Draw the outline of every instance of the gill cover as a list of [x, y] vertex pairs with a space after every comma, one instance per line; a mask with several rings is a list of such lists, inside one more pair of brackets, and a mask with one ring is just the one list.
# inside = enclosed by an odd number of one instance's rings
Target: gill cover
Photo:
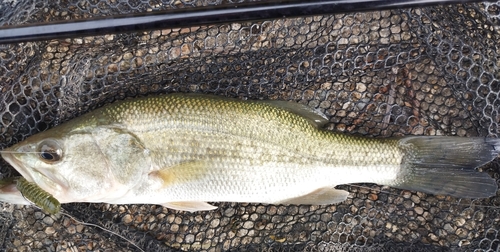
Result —
[[72, 132], [63, 140], [64, 145], [60, 160], [52, 165], [50, 172], [56, 173], [56, 177], [61, 178], [66, 185], [61, 194], [65, 194], [64, 197], [58, 198], [61, 202], [104, 202], [113, 200], [121, 197], [138, 184], [151, 165], [149, 153], [142, 143], [135, 135], [124, 129], [116, 127], [99, 126], [79, 129]]
[[129, 188], [138, 183], [143, 175], [151, 165], [151, 161], [149, 156], [149, 152], [138, 138], [133, 134], [125, 129], [110, 127], [97, 127], [91, 130], [97, 148], [108, 165], [107, 167], [101, 167], [104, 169], [109, 169], [114, 179], [114, 182], [125, 185]]

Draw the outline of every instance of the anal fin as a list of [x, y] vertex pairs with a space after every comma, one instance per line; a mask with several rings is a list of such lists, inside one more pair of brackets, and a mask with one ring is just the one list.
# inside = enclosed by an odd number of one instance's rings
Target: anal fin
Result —
[[217, 209], [217, 207], [212, 205], [205, 202], [201, 202], [195, 201], [191, 202], [188, 201], [184, 202], [170, 202], [162, 204], [162, 206], [172, 209], [177, 210], [192, 212], [201, 211], [207, 211]]
[[287, 199], [283, 201], [277, 202], [275, 203], [281, 204], [285, 204], [308, 205], [327, 205], [342, 202], [346, 200], [349, 193], [344, 190], [340, 190], [328, 187], [324, 187], [326, 188], [321, 188], [314, 191], [305, 195], [293, 198]]

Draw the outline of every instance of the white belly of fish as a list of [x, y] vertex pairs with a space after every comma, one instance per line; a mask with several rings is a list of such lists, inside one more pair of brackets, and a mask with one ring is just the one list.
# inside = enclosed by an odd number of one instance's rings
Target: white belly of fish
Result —
[[337, 167], [303, 166], [279, 163], [270, 163], [260, 166], [254, 166], [236, 165], [230, 162], [220, 163], [203, 163], [205, 172], [199, 170], [201, 162], [187, 163], [171, 168], [168, 175], [152, 172], [148, 180], [133, 190], [127, 196], [119, 198], [116, 203], [126, 204], [133, 203], [163, 204], [170, 202], [255, 202], [266, 203], [287, 203], [288, 200], [303, 196], [307, 196], [317, 190], [324, 188], [331, 188], [341, 184], [365, 182], [381, 183], [393, 180], [399, 170], [398, 166], [372, 167]]

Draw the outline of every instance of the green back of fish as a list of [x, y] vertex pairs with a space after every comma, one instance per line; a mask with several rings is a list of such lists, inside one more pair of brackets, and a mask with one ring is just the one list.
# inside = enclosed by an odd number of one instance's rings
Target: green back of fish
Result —
[[[313, 160], [332, 166], [364, 166], [376, 164], [385, 165], [392, 165], [401, 163], [401, 155], [397, 145], [397, 140], [387, 140], [364, 138], [335, 133], [319, 129], [325, 123], [319, 120], [314, 112], [306, 106], [294, 103], [282, 103], [258, 101], [244, 101], [213, 96], [199, 95], [176, 94], [172, 95], [143, 98], [121, 102], [102, 111], [110, 121], [117, 121], [124, 124], [131, 132], [147, 137], [156, 137], [158, 144], [166, 146], [176, 146], [176, 142], [161, 142], [164, 138], [157, 138], [163, 134], [176, 134], [177, 142], [197, 136], [200, 141], [204, 141], [206, 135], [212, 136], [217, 135], [229, 138], [236, 136], [266, 145], [270, 148], [279, 149], [284, 152], [306, 158], [309, 162]], [[228, 148], [242, 143], [236, 141], [228, 144]]]

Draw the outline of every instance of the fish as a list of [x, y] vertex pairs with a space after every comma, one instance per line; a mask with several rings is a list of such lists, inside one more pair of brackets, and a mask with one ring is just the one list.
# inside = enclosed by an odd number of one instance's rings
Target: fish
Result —
[[212, 210], [218, 208], [209, 202], [235, 202], [279, 204], [329, 205], [345, 201], [349, 195], [347, 191], [334, 188], [338, 185], [357, 183], [372, 183], [421, 192], [463, 198], [485, 198], [497, 195], [497, 182], [486, 173], [475, 169], [498, 157], [500, 150], [500, 139], [483, 137], [417, 136], [374, 138], [345, 134], [324, 129], [329, 120], [325, 115], [308, 106], [294, 102], [271, 100], [245, 100], [208, 95], [176, 93], [129, 99], [115, 102], [33, 136], [2, 151], [1, 156], [29, 182], [35, 184], [63, 204], [73, 202], [98, 202], [114, 204], [158, 204], [172, 209], [192, 212]]

